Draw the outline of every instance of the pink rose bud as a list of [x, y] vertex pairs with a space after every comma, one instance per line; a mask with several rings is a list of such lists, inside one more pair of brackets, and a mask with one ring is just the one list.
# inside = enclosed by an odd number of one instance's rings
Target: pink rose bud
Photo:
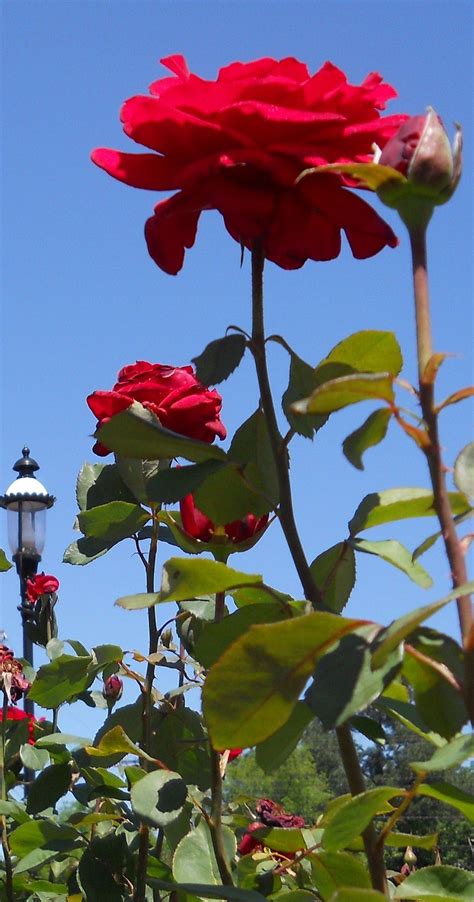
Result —
[[102, 693], [105, 699], [110, 702], [116, 702], [121, 698], [123, 691], [123, 682], [120, 677], [114, 674], [109, 677], [104, 681]]
[[[432, 108], [428, 108], [427, 114], [412, 117], [405, 122], [391, 140], [385, 145], [379, 161], [381, 165], [390, 166], [405, 175], [409, 181], [437, 196], [446, 189], [454, 190], [453, 180], [460, 175], [460, 134], [459, 129], [452, 149], [447, 134], [440, 118]], [[455, 163], [459, 163], [459, 171], [456, 170]]]

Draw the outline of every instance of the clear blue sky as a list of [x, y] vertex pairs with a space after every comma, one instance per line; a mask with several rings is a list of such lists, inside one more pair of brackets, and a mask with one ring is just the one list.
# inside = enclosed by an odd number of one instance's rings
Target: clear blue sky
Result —
[[[328, 58], [357, 83], [371, 70], [378, 70], [400, 93], [389, 112], [419, 113], [432, 103], [451, 130], [453, 121], [462, 122], [466, 134], [465, 174], [453, 202], [435, 213], [430, 236], [435, 348], [455, 354], [442, 369], [439, 390], [443, 395], [473, 380], [469, 359], [472, 349], [472, 4], [457, 2], [224, 2], [45, 0], [38, 2], [4, 0], [2, 7], [2, 98], [4, 145], [2, 165], [2, 429], [0, 481], [6, 488], [13, 475], [10, 468], [26, 441], [41, 465], [40, 477], [58, 500], [50, 515], [43, 566], [62, 580], [58, 612], [62, 637], [77, 637], [89, 645], [112, 641], [129, 648], [146, 649], [146, 614], [129, 614], [112, 607], [116, 596], [144, 590], [143, 572], [130, 541], [84, 569], [61, 564], [64, 547], [74, 539], [75, 479], [83, 460], [90, 459], [94, 421], [84, 401], [90, 390], [111, 387], [120, 366], [138, 359], [183, 365], [231, 323], [249, 328], [249, 261], [239, 268], [239, 248], [226, 233], [216, 212], [202, 216], [196, 246], [188, 253], [183, 271], [175, 278], [162, 273], [148, 257], [141, 230], [157, 198], [115, 182], [88, 162], [93, 146], [130, 148], [117, 119], [121, 102], [164, 74], [158, 58], [184, 52], [191, 69], [208, 78], [230, 61], [295, 55], [314, 71]], [[316, 364], [335, 343], [358, 329], [394, 329], [404, 350], [406, 378], [416, 378], [408, 242], [395, 214], [382, 212], [400, 236], [402, 245], [367, 261], [354, 261], [346, 244], [338, 260], [288, 273], [268, 264], [266, 284], [268, 330], [283, 333], [303, 358]], [[314, 443], [295, 441], [293, 464], [297, 516], [309, 558], [345, 537], [347, 522], [365, 493], [402, 485], [427, 486], [426, 466], [414, 447], [391, 427], [387, 442], [367, 454], [365, 472], [355, 471], [341, 454], [341, 441], [370, 411], [362, 406], [333, 418]], [[359, 581], [346, 612], [384, 622], [442, 594], [449, 588], [448, 566], [438, 546], [423, 559], [435, 580], [435, 588], [425, 593], [387, 565], [371, 557], [359, 558]], [[261, 572], [274, 586], [301, 594], [276, 524], [254, 551], [230, 562], [250, 572]], [[223, 387], [223, 419], [230, 432], [255, 409], [258, 398], [252, 367], [247, 361]], [[448, 465], [470, 437], [471, 410], [467, 404], [451, 408], [443, 418], [442, 435]], [[16, 573], [1, 577], [0, 624], [17, 650], [21, 647]], [[412, 548], [435, 528], [432, 519], [380, 530], [369, 538], [399, 538]], [[285, 388], [288, 359], [280, 348], [270, 354], [277, 395]], [[74, 720], [77, 733], [88, 731], [91, 718], [84, 706], [76, 706]], [[454, 607], [432, 623], [458, 635]], [[1, 523], [0, 546], [7, 547], [5, 524]], [[171, 555], [164, 546], [161, 561]]]

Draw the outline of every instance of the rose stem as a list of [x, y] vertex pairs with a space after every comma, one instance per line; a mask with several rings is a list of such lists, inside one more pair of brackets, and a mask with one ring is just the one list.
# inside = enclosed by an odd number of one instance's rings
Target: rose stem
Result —
[[[1, 842], [3, 851], [5, 868], [5, 882], [6, 898], [7, 902], [14, 902], [13, 887], [13, 872], [7, 832], [7, 823], [5, 815], [2, 815], [0, 819]], [[5, 754], [6, 732], [8, 713], [8, 698], [5, 692], [3, 692], [2, 722], [1, 727], [0, 773], [0, 796], [2, 801], [6, 801], [7, 797], [5, 775]]]
[[[306, 598], [318, 609], [322, 602], [322, 596], [312, 576], [297, 530], [293, 509], [287, 450], [279, 430], [272, 395], [267, 367], [264, 325], [263, 287], [264, 254], [261, 244], [257, 243], [252, 251], [252, 335], [251, 348], [255, 363], [262, 407], [266, 420], [279, 483], [280, 499], [279, 519]], [[350, 730], [346, 723], [336, 728], [336, 732], [340, 753], [349, 787], [353, 796], [366, 791], [365, 781]], [[373, 887], [385, 894], [387, 887], [383, 851], [377, 844], [377, 836], [374, 828], [371, 823], [362, 833]]]
[[[433, 490], [434, 504], [439, 521], [450, 567], [453, 587], [458, 588], [468, 581], [465, 559], [457, 534], [452, 514], [446, 485], [445, 468], [442, 460], [438, 428], [438, 416], [434, 401], [434, 380], [425, 378], [425, 369], [432, 355], [432, 344], [426, 238], [427, 224], [409, 226], [411, 248], [416, 320], [416, 327], [420, 404], [430, 444], [425, 450]], [[474, 630], [472, 604], [470, 596], [466, 595], [457, 599], [458, 614], [465, 655], [465, 676], [464, 695], [471, 722], [474, 726]]]
[[[226, 858], [222, 826], [222, 778], [220, 766], [220, 753], [211, 747], [210, 751], [211, 763], [211, 813], [208, 822], [216, 860], [223, 885], [233, 885], [233, 878]], [[217, 592], [215, 598], [215, 615], [214, 622], [218, 624], [224, 615], [225, 592]]]
[[[146, 880], [149, 849], [149, 826], [142, 821], [139, 831], [139, 844], [136, 885], [134, 895], [134, 902], [145, 902], [146, 896]], [[152, 690], [155, 671], [155, 665], [149, 661], [147, 665], [143, 696], [142, 727], [142, 746], [146, 752], [150, 753], [151, 727]], [[146, 585], [147, 593], [153, 593], [158, 539], [158, 523], [155, 516], [156, 507], [152, 506], [152, 532], [148, 560], [146, 564]], [[149, 656], [156, 654], [159, 636], [156, 619], [155, 607], [151, 605], [148, 609], [149, 650]], [[158, 891], [154, 890], [154, 901], [158, 902], [160, 897]], [[149, 771], [150, 763], [145, 761], [145, 769]]]

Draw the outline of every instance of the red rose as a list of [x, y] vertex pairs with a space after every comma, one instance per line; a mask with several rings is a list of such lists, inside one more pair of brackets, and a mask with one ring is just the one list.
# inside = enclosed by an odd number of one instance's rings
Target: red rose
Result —
[[[94, 391], [87, 399], [87, 403], [98, 420], [98, 427], [120, 412], [128, 408], [135, 399], [157, 416], [163, 427], [188, 437], [211, 443], [215, 437], [225, 438], [226, 430], [220, 419], [222, 400], [218, 392], [204, 387], [197, 379], [191, 366], [175, 367], [159, 364], [152, 364], [145, 361], [137, 361], [136, 363], [125, 367], [118, 373], [118, 380], [111, 391]], [[96, 442], [93, 449], [100, 457], [111, 453], [102, 443]]]
[[[8, 707], [7, 712], [7, 721], [21, 721], [28, 720], [28, 744], [33, 745], [35, 741], [34, 736], [34, 724], [37, 722], [35, 717], [31, 714], [24, 711], [16, 707]], [[3, 719], [3, 711], [0, 706], [0, 724]]]
[[359, 87], [348, 83], [345, 73], [327, 61], [313, 77], [305, 65], [292, 57], [278, 61], [266, 58], [248, 63], [236, 62], [220, 70], [215, 81], [203, 79], [189, 72], [185, 59], [177, 54], [161, 61], [174, 75], [152, 83], [149, 96], [134, 96], [125, 102], [120, 114], [126, 136], [154, 151], [136, 155], [99, 147], [92, 153], [92, 161], [115, 178], [132, 186], [157, 191], [178, 190], [174, 195], [159, 203], [144, 229], [150, 255], [165, 272], [175, 275], [182, 267], [185, 250], [194, 244], [199, 216], [206, 209], [218, 209], [231, 236], [250, 249], [256, 240], [262, 241], [266, 257], [286, 269], [300, 268], [307, 259], [328, 260], [339, 256], [343, 228], [355, 258], [371, 257], [387, 245], [394, 247], [398, 241], [390, 228], [361, 198], [345, 189], [342, 176], [325, 173], [311, 175], [295, 184], [297, 177], [307, 168], [338, 162], [371, 162], [374, 142], [382, 148], [406, 117], [398, 115], [382, 118], [379, 113], [397, 92], [376, 73], [370, 73]]
[[255, 851], [262, 851], [263, 849], [262, 841], [250, 835], [255, 831], [265, 827], [265, 825], [257, 820], [248, 825], [247, 831], [242, 838], [238, 846], [238, 852], [243, 856]]
[[[216, 531], [214, 523], [201, 512], [195, 505], [193, 495], [189, 494], [180, 501], [180, 511], [183, 530], [193, 538], [210, 543]], [[248, 514], [242, 519], [226, 524], [223, 528], [228, 539], [237, 544], [248, 540], [265, 527], [268, 521], [268, 514], [258, 518], [252, 514]]]
[[[269, 827], [292, 828], [302, 828], [306, 822], [302, 816], [288, 814], [281, 806], [269, 799], [260, 799], [256, 806], [256, 813], [260, 819], [250, 823], [238, 847], [239, 854], [245, 855], [251, 852], [263, 849], [266, 842], [250, 835], [257, 830]], [[295, 851], [282, 853], [275, 852], [275, 857], [294, 858]]]
[[27, 586], [26, 597], [31, 604], [35, 603], [40, 596], [44, 594], [51, 594], [57, 591], [59, 587], [59, 580], [54, 576], [43, 573], [34, 576], [31, 578], [27, 579]]

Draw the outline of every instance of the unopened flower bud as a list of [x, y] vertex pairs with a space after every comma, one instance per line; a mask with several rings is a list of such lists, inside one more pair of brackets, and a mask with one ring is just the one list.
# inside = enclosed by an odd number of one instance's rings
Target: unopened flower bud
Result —
[[162, 632], [161, 637], [161, 641], [162, 645], [166, 648], [169, 648], [172, 641], [172, 633], [171, 629], [168, 628]]
[[417, 857], [413, 850], [412, 846], [407, 846], [404, 856], [404, 862], [412, 868], [417, 862]]
[[406, 177], [401, 181], [387, 179], [378, 190], [379, 196], [384, 203], [397, 209], [406, 223], [410, 224], [422, 218], [429, 219], [434, 206], [445, 203], [452, 195], [460, 179], [462, 163], [462, 133], [460, 127], [456, 125], [456, 134], [452, 147], [442, 121], [433, 108], [428, 108], [426, 114], [412, 117], [403, 123], [392, 139], [388, 141], [377, 161], [382, 166], [390, 167]]
[[120, 677], [115, 674], [113, 674], [104, 681], [102, 693], [105, 699], [110, 702], [115, 702], [119, 700], [123, 692], [123, 683]]

